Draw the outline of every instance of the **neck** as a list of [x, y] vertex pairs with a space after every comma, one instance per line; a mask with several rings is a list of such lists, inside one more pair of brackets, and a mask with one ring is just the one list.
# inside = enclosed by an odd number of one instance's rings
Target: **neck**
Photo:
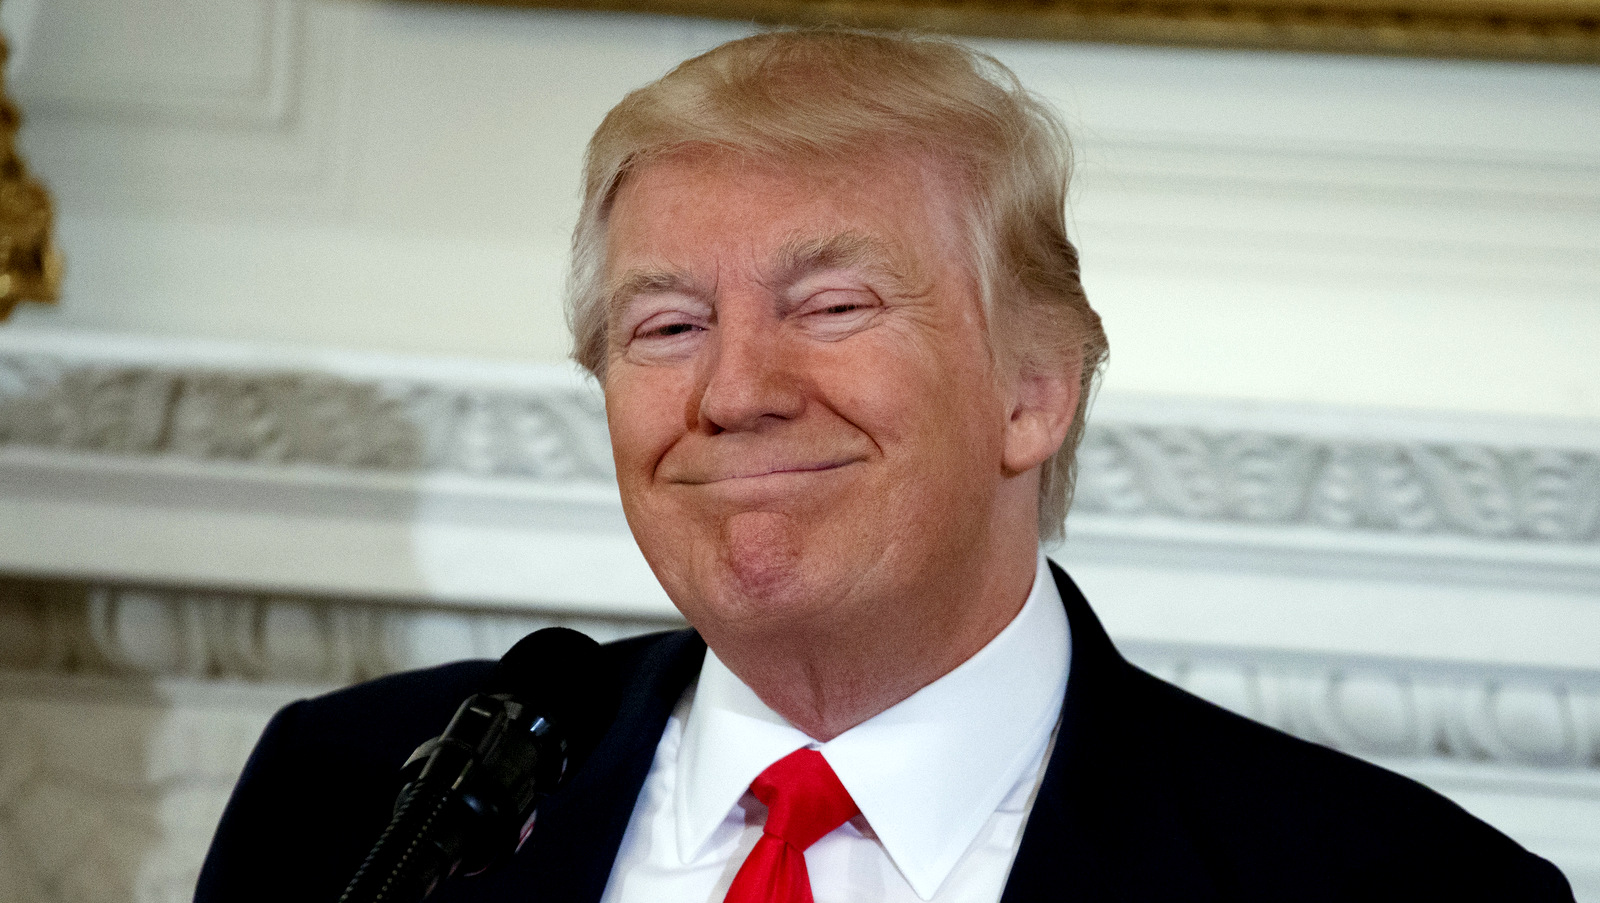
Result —
[[[958, 667], [986, 645], [1017, 616], [1028, 596], [1036, 569], [1036, 542], [1012, 551], [1000, 565], [973, 573], [934, 573], [913, 589], [915, 604], [902, 600], [853, 608], [857, 615], [841, 623], [809, 624], [753, 634], [706, 637], [724, 663], [772, 709], [810, 737], [824, 742], [884, 711]], [[917, 617], [905, 617], [906, 611], [917, 611]]]

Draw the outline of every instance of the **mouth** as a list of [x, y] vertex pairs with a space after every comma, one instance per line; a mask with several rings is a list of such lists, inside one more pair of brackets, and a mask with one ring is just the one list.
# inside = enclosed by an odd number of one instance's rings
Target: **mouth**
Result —
[[780, 480], [786, 477], [802, 477], [839, 470], [858, 462], [853, 458], [818, 462], [790, 463], [731, 468], [726, 472], [696, 475], [677, 481], [687, 485], [737, 485], [741, 483], [769, 480]]

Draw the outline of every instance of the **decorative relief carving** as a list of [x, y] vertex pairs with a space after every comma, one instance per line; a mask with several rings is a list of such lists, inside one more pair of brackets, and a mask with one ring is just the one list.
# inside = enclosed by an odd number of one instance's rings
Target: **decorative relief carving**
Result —
[[[204, 849], [235, 776], [271, 710], [296, 697], [398, 670], [469, 657], [495, 657], [527, 631], [562, 622], [602, 639], [675, 626], [671, 621], [560, 617], [538, 612], [0, 578], [0, 900], [37, 903], [73, 900], [181, 901], [189, 897]], [[451, 474], [548, 486], [613, 484], [603, 406], [595, 393], [577, 386], [489, 390], [418, 378], [354, 378], [324, 373], [112, 363], [82, 355], [0, 350], [0, 445], [182, 462], [231, 462], [270, 471], [302, 466], [423, 476]], [[1348, 441], [1285, 430], [1193, 429], [1100, 415], [1086, 438], [1076, 510], [1112, 518], [1393, 536], [1452, 536], [1588, 550], [1600, 543], [1600, 449], [1397, 440]], [[1131, 649], [1134, 660], [1208, 699], [1294, 734], [1360, 755], [1405, 761], [1515, 766], [1529, 774], [1600, 780], [1600, 675], [1310, 657], [1300, 662], [1244, 651], [1145, 645]], [[16, 680], [31, 687], [103, 687], [51, 697], [8, 691]], [[172, 696], [173, 684], [189, 687], [187, 699]], [[248, 705], [227, 694], [251, 690]]]
[[1151, 671], [1219, 705], [1295, 735], [1361, 756], [1395, 759], [1440, 759], [1562, 769], [1600, 769], [1600, 680], [1557, 676], [1505, 676], [1468, 670], [1447, 676], [1402, 663], [1384, 669], [1331, 662], [1294, 667], [1218, 657], [1170, 657], [1153, 650], [1142, 662]]
[[603, 641], [682, 625], [671, 620], [576, 618], [537, 614], [241, 594], [80, 585], [40, 581], [0, 580], [0, 671], [102, 675], [129, 679], [179, 677], [320, 687], [343, 685], [402, 670], [469, 658], [496, 658], [528, 632], [552, 625], [571, 626]]
[[77, 364], [42, 355], [0, 353], [0, 443], [112, 454], [256, 463], [264, 466], [309, 464], [351, 469], [465, 474], [551, 481], [610, 482], [612, 466], [601, 401], [595, 393], [580, 389], [517, 393], [398, 381], [361, 381], [314, 373], [171, 369], [128, 365]]
[[[76, 362], [36, 354], [0, 351], [0, 443], [111, 454], [279, 465], [303, 464], [409, 473], [450, 473], [566, 484], [610, 484], [613, 475], [602, 401], [588, 389], [488, 390], [411, 380], [358, 380], [317, 373], [186, 369]], [[1283, 433], [1148, 425], [1101, 416], [1091, 421], [1083, 446], [1076, 512], [1274, 527], [1300, 526], [1339, 531], [1440, 535], [1565, 544], [1600, 542], [1600, 450], [1403, 441], [1352, 441]]]
[[[237, 774], [271, 712], [291, 700], [349, 682], [457, 658], [497, 656], [526, 631], [561, 622], [602, 639], [673, 626], [670, 622], [565, 618], [341, 600], [0, 580], [0, 899], [25, 903], [97, 900], [173, 903], [189, 899], [209, 839]], [[1466, 668], [1444, 675], [1422, 663], [1277, 662], [1225, 650], [1172, 649], [1147, 644], [1132, 650], [1136, 661], [1210, 700], [1297, 735], [1363, 756], [1410, 762], [1439, 761], [1517, 766], [1527, 772], [1600, 777], [1600, 681], [1524, 671], [1511, 677]]]
[[[570, 625], [602, 640], [677, 626], [671, 621], [581, 619], [332, 600], [9, 581], [0, 583], [0, 670], [107, 675], [127, 679], [177, 677], [248, 682], [312, 690], [461, 658], [496, 657], [526, 632], [554, 624]], [[1400, 758], [1437, 758], [1538, 767], [1600, 769], [1600, 675], [1585, 683], [1570, 675], [1526, 672], [1508, 678], [1489, 670], [1464, 669], [1443, 676], [1422, 663], [1397, 662], [1384, 667], [1327, 660], [1292, 666], [1255, 660], [1247, 653], [1179, 653], [1153, 645], [1135, 648], [1134, 659], [1162, 676], [1218, 704], [1293, 734], [1361, 755]]]
[[1076, 511], [1274, 526], [1315, 526], [1329, 529], [1434, 534], [1570, 543], [1600, 540], [1600, 454], [1585, 451], [1416, 442], [1349, 442], [1302, 436], [1157, 427], [1102, 421], [1090, 423], [1081, 453], [1080, 482], [1074, 502]]
[[150, 691], [126, 690], [93, 699], [74, 695], [0, 693], [0, 898], [10, 903], [180, 903], [191, 899], [201, 862], [231, 789], [272, 708], [294, 698], [287, 693], [265, 705], [232, 710], [207, 701], [175, 702]]
[[[204, 852], [237, 775], [272, 711], [293, 699], [390, 672], [472, 657], [497, 657], [526, 632], [554, 624], [568, 625], [601, 639], [678, 626], [669, 621], [580, 619], [486, 611], [438, 610], [379, 603], [0, 580], [0, 899], [12, 903], [83, 901], [178, 903], [190, 899]], [[35, 678], [22, 693], [6, 681], [22, 677]], [[234, 691], [242, 686], [259, 691], [242, 699]]]

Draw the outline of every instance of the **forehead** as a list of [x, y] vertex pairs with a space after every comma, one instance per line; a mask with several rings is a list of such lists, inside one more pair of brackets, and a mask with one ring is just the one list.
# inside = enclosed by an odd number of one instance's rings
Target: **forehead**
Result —
[[772, 270], [822, 248], [827, 256], [882, 257], [909, 269], [930, 270], [966, 259], [953, 181], [924, 159], [868, 155], [846, 162], [773, 163], [720, 151], [699, 150], [670, 155], [650, 162], [629, 173], [614, 197], [607, 225], [607, 275], [614, 280], [626, 270], [647, 267], [680, 268], [716, 259], [717, 266]]

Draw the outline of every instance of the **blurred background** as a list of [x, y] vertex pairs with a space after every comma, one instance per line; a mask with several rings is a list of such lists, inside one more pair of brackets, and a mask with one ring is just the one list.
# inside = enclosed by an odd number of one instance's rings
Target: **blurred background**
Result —
[[[6, 0], [7, 88], [24, 115], [17, 148], [55, 200], [54, 235], [66, 261], [58, 305], [23, 304], [0, 329], [0, 899], [21, 902], [186, 900], [226, 794], [267, 717], [285, 702], [389, 671], [499, 652], [531, 628], [570, 623], [603, 639], [679, 624], [622, 523], [598, 392], [569, 366], [560, 296], [584, 142], [611, 104], [688, 56], [751, 30], [750, 24], [662, 16], [353, 0]], [[1083, 453], [1082, 487], [1057, 558], [1070, 569], [1130, 658], [1208, 698], [1299, 735], [1378, 761], [1428, 783], [1564, 868], [1582, 900], [1600, 901], [1600, 65], [977, 39], [1066, 114], [1080, 162], [1071, 217], [1090, 298], [1104, 316], [1113, 352]]]

